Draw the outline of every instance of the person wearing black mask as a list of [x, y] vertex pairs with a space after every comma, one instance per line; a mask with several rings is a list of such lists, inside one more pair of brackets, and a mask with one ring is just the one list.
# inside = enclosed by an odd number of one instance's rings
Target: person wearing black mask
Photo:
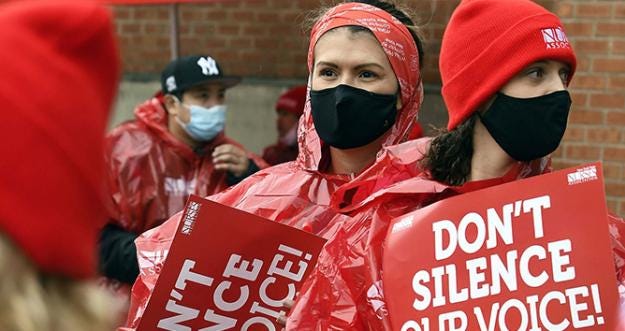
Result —
[[[462, 2], [459, 7], [461, 14], [453, 15], [443, 39], [440, 60], [443, 85], [442, 93], [450, 115], [448, 130], [436, 137], [410, 141], [384, 150], [389, 167], [370, 168], [360, 175], [358, 181], [339, 187], [329, 204], [352, 217], [341, 226], [339, 234], [329, 239], [321, 252], [317, 266], [302, 287], [286, 322], [287, 329], [326, 329], [381, 330], [390, 329], [382, 282], [384, 242], [391, 219], [455, 194], [551, 170], [548, 156], [559, 144], [564, 132], [571, 100], [566, 89], [576, 65], [576, 58], [568, 42], [559, 44], [560, 48], [548, 48], [541, 34], [541, 28], [551, 28], [566, 40], [558, 18], [531, 1], [474, 0]], [[381, 132], [393, 113], [393, 96], [385, 90], [378, 90], [376, 94], [341, 85], [328, 90], [313, 82], [311, 97], [315, 124], [320, 137], [336, 149], [345, 148], [358, 141], [367, 141]], [[366, 132], [339, 128], [349, 118], [358, 118]], [[515, 25], [515, 19], [527, 29], [510, 29], [501, 40], [498, 33], [506, 28], [487, 24]], [[373, 109], [374, 123], [357, 117], [358, 109]], [[336, 117], [331, 117], [332, 112], [315, 113], [336, 106]], [[317, 50], [324, 46], [322, 38], [317, 44]], [[534, 17], [534, 22], [523, 21], [527, 17]], [[318, 58], [318, 62], [325, 63], [325, 58]], [[525, 52], [512, 53], [520, 48]]]
[[[434, 138], [423, 160], [424, 166], [435, 180], [452, 185], [461, 185], [467, 182], [500, 177], [519, 164], [535, 163], [546, 167], [549, 160], [548, 156], [558, 147], [566, 129], [571, 100], [567, 87], [576, 68], [576, 57], [558, 18], [535, 3], [525, 0], [512, 3], [503, 3], [492, 0], [482, 0], [473, 2], [463, 2], [457, 9], [449, 23], [442, 42], [440, 68], [443, 83], [442, 94], [448, 109], [449, 119], [447, 131]], [[480, 15], [464, 16], [471, 9]], [[531, 22], [524, 19], [528, 15], [535, 17]], [[521, 25], [525, 29], [515, 29]]]
[[[420, 40], [414, 30], [414, 23], [399, 9], [387, 2], [375, 0], [362, 0], [340, 4], [325, 12], [312, 29], [308, 57], [309, 78], [307, 98], [303, 115], [299, 122], [298, 135], [299, 154], [296, 160], [262, 170], [225, 192], [212, 196], [208, 199], [328, 238], [333, 234], [338, 226], [350, 217], [335, 212], [328, 204], [333, 193], [341, 186], [358, 181], [358, 175], [367, 169], [383, 166], [376, 157], [382, 148], [416, 138], [417, 117], [423, 96], [420, 68], [423, 54]], [[141, 273], [134, 286], [132, 299], [137, 301], [130, 313], [128, 328], [136, 325], [144, 309], [146, 288], [153, 288], [153, 282], [160, 271], [162, 260], [151, 258], [168, 249], [180, 218], [179, 213], [157, 228], [140, 236], [135, 243], [142, 254], [139, 258]]]
[[[576, 68], [576, 58], [559, 18], [531, 0], [466, 0], [459, 3], [449, 22], [443, 37], [439, 63], [442, 80], [442, 93], [449, 115], [448, 127], [434, 138], [428, 137], [386, 147], [380, 153], [378, 163], [392, 166], [367, 168], [354, 182], [341, 186], [333, 195], [329, 205], [350, 217], [324, 246], [316, 266], [300, 290], [286, 321], [286, 330], [332, 329], [337, 330], [392, 330], [383, 280], [386, 240], [391, 220], [448, 197], [551, 172], [551, 153], [559, 146], [564, 134], [571, 105], [568, 87]], [[625, 221], [611, 215], [605, 215], [609, 222], [617, 277], [620, 283], [625, 282], [623, 269]]]

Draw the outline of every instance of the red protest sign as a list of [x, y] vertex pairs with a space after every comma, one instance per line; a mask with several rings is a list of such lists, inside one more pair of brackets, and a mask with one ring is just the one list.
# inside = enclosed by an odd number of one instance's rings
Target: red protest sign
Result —
[[137, 330], [281, 330], [276, 321], [277, 317], [286, 313], [282, 305], [283, 299], [294, 299], [296, 291], [314, 266], [325, 240], [305, 232], [192, 195], [188, 201], [167, 259], [139, 326]]
[[618, 299], [614, 266], [608, 230], [606, 205], [601, 164], [595, 163], [493, 187], [444, 200], [394, 220], [389, 230], [384, 257], [384, 291], [394, 330], [440, 331], [481, 330], [614, 330], [616, 326], [616, 310]]

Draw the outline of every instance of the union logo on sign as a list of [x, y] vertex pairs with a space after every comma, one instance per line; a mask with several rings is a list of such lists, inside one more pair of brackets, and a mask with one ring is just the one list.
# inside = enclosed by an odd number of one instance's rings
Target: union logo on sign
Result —
[[576, 170], [578, 171], [571, 173], [567, 174], [567, 180], [569, 185], [573, 185], [583, 183], [590, 181], [597, 180], [598, 178], [597, 174], [597, 170], [595, 166], [590, 166], [585, 168]]

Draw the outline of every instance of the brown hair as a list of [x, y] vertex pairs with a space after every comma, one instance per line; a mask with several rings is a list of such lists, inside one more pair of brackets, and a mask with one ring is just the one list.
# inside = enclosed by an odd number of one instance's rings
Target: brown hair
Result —
[[475, 124], [477, 120], [477, 112], [474, 112], [469, 118], [452, 130], [441, 129], [439, 134], [432, 140], [427, 152], [421, 161], [421, 165], [430, 175], [432, 179], [446, 184], [455, 186], [464, 184], [470, 174], [473, 151], [473, 136]]

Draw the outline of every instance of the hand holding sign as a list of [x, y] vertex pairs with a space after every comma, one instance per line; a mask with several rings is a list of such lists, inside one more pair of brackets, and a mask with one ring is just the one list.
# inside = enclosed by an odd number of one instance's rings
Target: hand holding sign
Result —
[[[581, 169], [562, 171], [451, 198], [402, 217], [394, 222], [389, 233], [384, 265], [384, 282], [391, 320], [396, 330], [557, 330], [589, 328], [612, 330], [615, 324], [616, 283], [609, 242], [604, 194], [599, 165], [595, 164]], [[578, 174], [595, 168], [594, 175], [577, 181]]]

